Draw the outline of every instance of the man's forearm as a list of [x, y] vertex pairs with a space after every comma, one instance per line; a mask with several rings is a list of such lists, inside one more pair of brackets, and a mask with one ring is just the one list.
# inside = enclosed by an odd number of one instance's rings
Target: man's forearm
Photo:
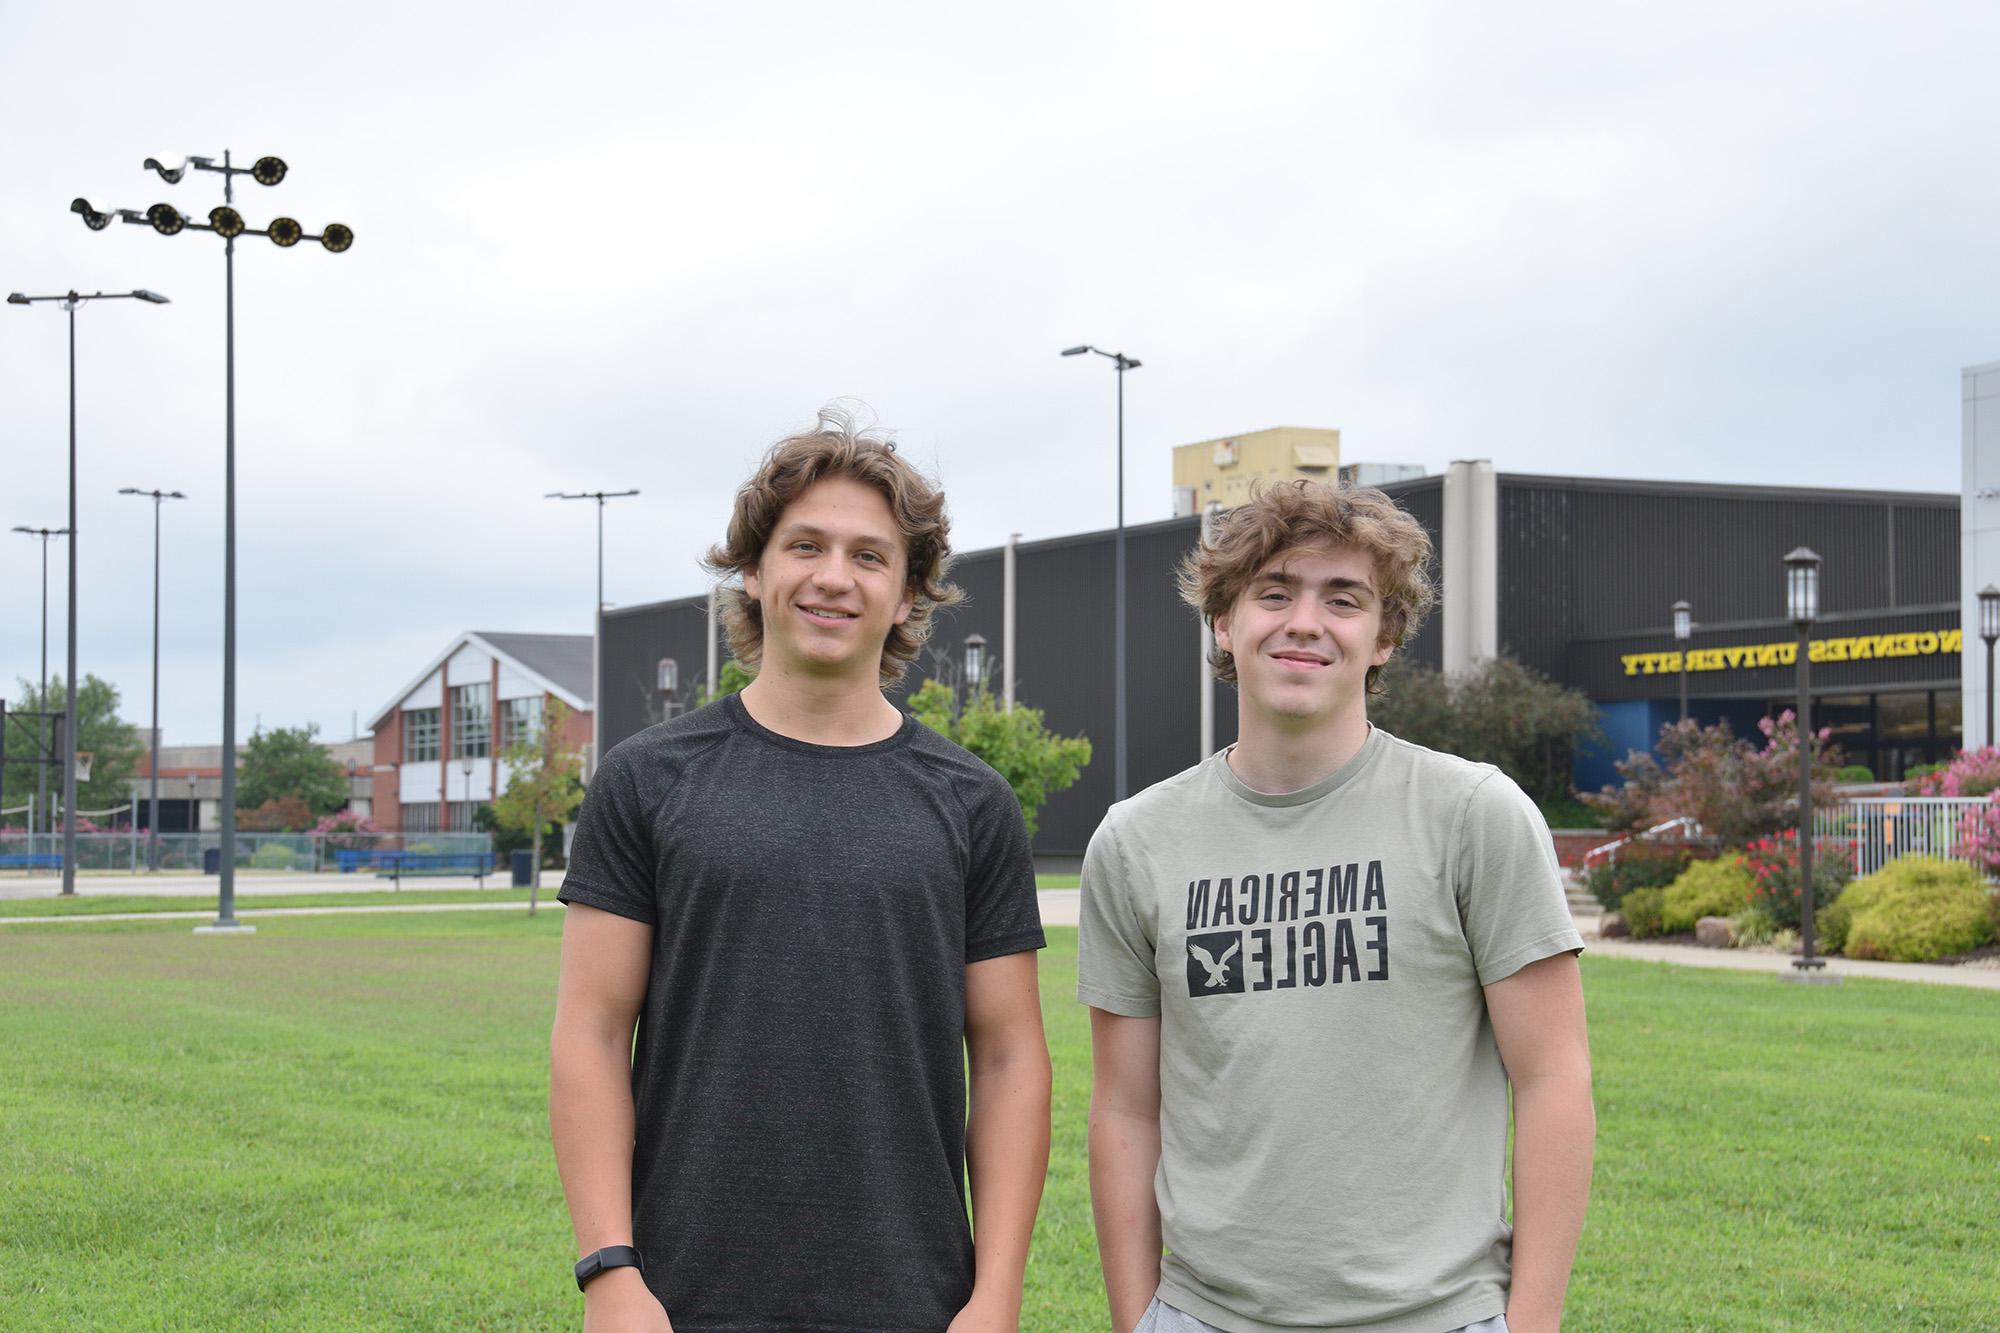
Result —
[[1514, 1215], [1511, 1286], [1507, 1314], [1510, 1333], [1532, 1333], [1557, 1329], [1586, 1210], [1594, 1151], [1595, 1117], [1588, 1072], [1579, 1075], [1546, 1077], [1517, 1084], [1514, 1090], [1515, 1137], [1513, 1167]]
[[1089, 1171], [1094, 1219], [1113, 1327], [1116, 1333], [1128, 1333], [1140, 1320], [1158, 1285], [1160, 1273], [1161, 1225], [1153, 1179], [1161, 1156], [1159, 1118], [1122, 1113], [1093, 1106], [1089, 1124]]
[[1045, 1179], [1049, 1152], [1051, 1072], [1045, 1048], [1037, 1045], [990, 1063], [973, 1062], [970, 1069], [967, 1146], [975, 1245], [975, 1302], [1007, 1318], [1018, 1320], [1026, 1259]]
[[629, 1047], [586, 1033], [568, 1032], [559, 1027], [551, 1043], [550, 1123], [558, 1169], [572, 1219], [580, 1256], [608, 1245], [632, 1244], [631, 1171], [635, 1124]]

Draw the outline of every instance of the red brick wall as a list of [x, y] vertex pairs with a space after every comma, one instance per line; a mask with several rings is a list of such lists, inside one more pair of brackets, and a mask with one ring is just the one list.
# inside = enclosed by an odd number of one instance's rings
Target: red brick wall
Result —
[[401, 831], [400, 766], [402, 747], [402, 713], [399, 706], [392, 710], [387, 721], [374, 734], [374, 756], [373, 819], [379, 830]]

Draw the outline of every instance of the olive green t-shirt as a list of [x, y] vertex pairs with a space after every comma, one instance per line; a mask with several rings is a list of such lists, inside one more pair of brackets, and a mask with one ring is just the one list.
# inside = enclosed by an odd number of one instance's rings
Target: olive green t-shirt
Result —
[[1305, 791], [1269, 796], [1245, 787], [1220, 754], [1113, 807], [1089, 844], [1082, 879], [1079, 999], [1108, 1013], [1161, 1019], [1161, 1160], [1155, 1180], [1166, 1249], [1160, 1293], [1165, 1302], [1233, 1333], [1363, 1329], [1437, 1333], [1504, 1312], [1510, 1270], [1504, 1187], [1509, 1093], [1481, 989], [1542, 958], [1583, 947], [1567, 908], [1551, 837], [1532, 801], [1499, 770], [1431, 751], [1373, 729], [1356, 757]]

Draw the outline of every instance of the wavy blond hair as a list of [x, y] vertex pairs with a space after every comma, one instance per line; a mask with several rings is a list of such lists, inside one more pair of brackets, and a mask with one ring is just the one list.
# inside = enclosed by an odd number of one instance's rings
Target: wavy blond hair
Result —
[[[1437, 600], [1430, 567], [1434, 545], [1422, 525], [1379, 489], [1330, 486], [1306, 479], [1291, 479], [1260, 489], [1251, 500], [1221, 513], [1213, 538], [1202, 543], [1183, 560], [1177, 576], [1181, 598], [1212, 627], [1217, 617], [1230, 611], [1257, 574], [1282, 552], [1296, 548], [1356, 548], [1368, 553], [1373, 562], [1383, 609], [1379, 644], [1398, 649], [1418, 628]], [[1216, 646], [1209, 660], [1217, 679], [1232, 682], [1238, 678], [1232, 654]], [[1369, 667], [1365, 688], [1377, 693], [1381, 667]]]
[[914, 596], [912, 611], [901, 624], [892, 626], [882, 651], [879, 676], [884, 687], [898, 683], [929, 637], [935, 610], [961, 602], [964, 593], [945, 579], [950, 565], [949, 524], [942, 491], [899, 454], [888, 433], [858, 426], [853, 411], [835, 403], [819, 410], [815, 427], [780, 440], [767, 452], [757, 472], [739, 489], [725, 540], [710, 549], [702, 564], [723, 582], [719, 588], [719, 610], [733, 655], [753, 671], [760, 665], [764, 630], [761, 607], [742, 587], [742, 572], [756, 568], [785, 508], [821, 479], [846, 478], [875, 489], [886, 501], [906, 548], [906, 587]]

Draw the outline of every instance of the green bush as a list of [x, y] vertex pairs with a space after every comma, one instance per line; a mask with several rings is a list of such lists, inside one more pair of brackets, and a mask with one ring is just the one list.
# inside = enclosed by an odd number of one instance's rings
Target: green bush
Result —
[[1747, 908], [1752, 880], [1741, 856], [1691, 862], [1664, 892], [1663, 931], [1669, 933], [1691, 931], [1702, 916], [1729, 917]]
[[1877, 780], [1871, 768], [1865, 765], [1854, 764], [1838, 768], [1834, 774], [1834, 781], [1840, 783], [1873, 783]]
[[1844, 954], [1853, 916], [1852, 908], [1844, 897], [1815, 912], [1816, 944], [1820, 952], [1829, 955]]
[[[1842, 949], [1848, 957], [1900, 961], [1924, 961], [1970, 951], [1991, 941], [1995, 933], [1990, 897], [1977, 873], [1969, 864], [1932, 857], [1904, 857], [1851, 884], [1823, 917], [1822, 931], [1838, 937]], [[1830, 936], [1826, 948], [1834, 947]]]
[[1633, 890], [1625, 896], [1621, 910], [1627, 921], [1632, 939], [1641, 939], [1663, 934], [1663, 920], [1666, 890], [1656, 887], [1646, 887]]
[[290, 848], [282, 844], [268, 843], [258, 847], [252, 856], [251, 863], [254, 868], [270, 870], [289, 870], [293, 867], [294, 855]]
[[1621, 910], [1624, 898], [1636, 888], [1665, 888], [1677, 879], [1696, 855], [1696, 849], [1685, 843], [1633, 842], [1621, 848], [1610, 857], [1592, 863], [1583, 870], [1581, 880], [1605, 910]]
[[1732, 930], [1735, 947], [1745, 947], [1770, 943], [1777, 932], [1776, 922], [1761, 908], [1753, 905], [1745, 908], [1731, 917]]

